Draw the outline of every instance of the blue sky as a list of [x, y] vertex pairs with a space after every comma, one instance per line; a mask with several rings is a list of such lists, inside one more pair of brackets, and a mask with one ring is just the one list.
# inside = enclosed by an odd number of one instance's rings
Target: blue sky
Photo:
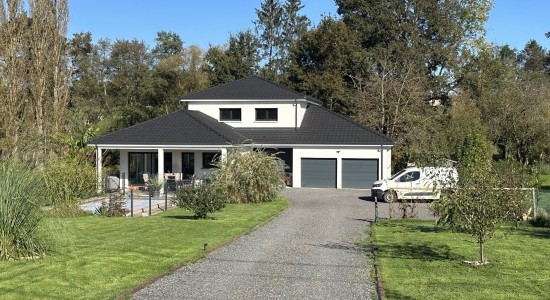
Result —
[[[206, 50], [209, 44], [218, 45], [226, 42], [230, 34], [253, 27], [252, 21], [256, 19], [255, 9], [260, 7], [260, 0], [160, 0], [155, 1], [135, 0], [70, 0], [70, 19], [68, 37], [77, 32], [90, 31], [95, 41], [99, 38], [120, 39], [129, 39], [136, 38], [145, 42], [152, 47], [157, 32], [162, 30], [175, 32], [179, 34], [186, 45], [195, 44]], [[500, 45], [507, 44], [521, 50], [530, 39], [534, 39], [546, 48], [550, 49], [550, 39], [545, 38], [544, 33], [550, 31], [550, 0], [496, 0], [489, 20], [486, 24], [488, 40]], [[322, 15], [336, 15], [336, 7], [333, 0], [301, 0], [305, 7], [303, 12], [317, 25]]]

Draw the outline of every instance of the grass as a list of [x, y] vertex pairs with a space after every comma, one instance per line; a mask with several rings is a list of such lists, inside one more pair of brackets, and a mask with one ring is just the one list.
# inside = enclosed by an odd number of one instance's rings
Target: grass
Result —
[[204, 255], [203, 244], [207, 242], [210, 248], [229, 242], [241, 234], [246, 233], [288, 207], [288, 200], [280, 198], [273, 202], [257, 204], [231, 204], [220, 212], [212, 214], [213, 219], [199, 220], [193, 219], [190, 213], [180, 209], [170, 210], [162, 214], [149, 217], [121, 218], [109, 218], [89, 215], [80, 217], [47, 219], [47, 227], [56, 229], [55, 239], [56, 245], [54, 252], [44, 258], [33, 261], [16, 261], [0, 262], [0, 293], [2, 299], [28, 299], [32, 298], [65, 299], [96, 299], [115, 298], [154, 277], [167, 272], [175, 267], [196, 261]]
[[545, 174], [547, 175], [540, 175], [542, 182], [541, 187], [543, 188], [550, 189], [550, 174]]
[[486, 245], [486, 256], [491, 264], [481, 267], [474, 267], [461, 263], [466, 260], [478, 260], [478, 245], [469, 235], [453, 233], [436, 227], [433, 221], [382, 221], [374, 226], [375, 239], [379, 250], [379, 262], [386, 299], [541, 299], [550, 296], [550, 261], [547, 256], [550, 248], [550, 228], [534, 228], [523, 224], [518, 229], [508, 228], [500, 230]]

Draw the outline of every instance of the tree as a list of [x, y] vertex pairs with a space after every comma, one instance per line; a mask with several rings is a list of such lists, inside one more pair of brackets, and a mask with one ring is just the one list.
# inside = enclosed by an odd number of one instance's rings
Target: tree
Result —
[[68, 19], [68, 6], [66, 0], [55, 1], [35, 0], [14, 0], [0, 3], [0, 56], [2, 60], [0, 67], [1, 80], [0, 87], [0, 113], [2, 117], [0, 128], [1, 154], [5, 156], [18, 155], [27, 160], [32, 160], [40, 163], [43, 158], [53, 153], [57, 149], [52, 139], [53, 134], [65, 128], [65, 115], [68, 102], [71, 75], [68, 67], [65, 38]]
[[208, 75], [211, 84], [216, 85], [221, 84], [242, 78], [258, 74], [260, 58], [258, 51], [258, 41], [251, 31], [247, 30], [234, 35], [230, 35], [227, 47], [215, 46], [211, 46], [207, 51], [205, 55], [205, 71]]
[[293, 51], [290, 81], [294, 83], [294, 88], [324, 100], [328, 108], [347, 115], [364, 124], [375, 128], [397, 140], [394, 150], [394, 162], [404, 162], [417, 153], [433, 148], [432, 140], [444, 140], [438, 122], [450, 107], [452, 96], [461, 92], [463, 56], [475, 52], [483, 43], [484, 25], [492, 2], [485, 0], [466, 1], [462, 0], [441, 1], [427, 0], [416, 1], [336, 0], [340, 19], [326, 18], [314, 29], [305, 34]]
[[184, 51], [183, 42], [178, 34], [173, 32], [159, 31], [161, 32], [157, 32], [157, 37], [155, 38], [156, 44], [152, 51], [155, 58], [161, 60], [173, 55], [179, 55]]
[[266, 77], [273, 79], [280, 75], [282, 68], [282, 64], [281, 49], [283, 45], [283, 38], [282, 34], [283, 30], [283, 16], [284, 10], [279, 0], [264, 0], [261, 4], [261, 8], [256, 10], [256, 12], [258, 19], [254, 22], [261, 52], [261, 58], [267, 60], [266, 64], [264, 68]]
[[479, 258], [478, 265], [487, 263], [484, 248], [485, 244], [505, 220], [516, 220], [521, 215], [522, 209], [528, 200], [528, 193], [520, 189], [527, 187], [528, 183], [525, 179], [525, 170], [516, 164], [510, 164], [505, 173], [507, 180], [502, 180], [503, 174], [498, 173], [492, 166], [491, 157], [493, 151], [491, 143], [486, 138], [479, 134], [471, 134], [463, 138], [456, 152], [458, 163], [459, 180], [453, 188], [449, 189], [443, 194], [441, 199], [432, 203], [431, 207], [438, 215], [438, 224], [448, 225], [451, 229], [470, 234], [475, 237], [479, 247]]
[[151, 81], [153, 58], [146, 45], [141, 41], [135, 40], [116, 40], [111, 49], [109, 63], [110, 67], [109, 78], [109, 91], [115, 99], [117, 106], [130, 105], [139, 106], [154, 105], [159, 104], [153, 101], [154, 97], [151, 85]]
[[348, 114], [350, 106], [350, 99], [352, 95], [350, 74], [353, 70], [352, 66], [362, 61], [358, 57], [360, 47], [358, 38], [343, 22], [325, 17], [316, 28], [306, 32], [291, 53], [292, 61], [289, 74], [289, 78], [295, 89], [322, 100], [325, 107], [337, 112]]
[[547, 51], [534, 40], [530, 40], [525, 46], [518, 56], [520, 62], [524, 69], [529, 72], [544, 72], [547, 68], [550, 63], [550, 58]]
[[502, 157], [515, 159], [527, 163], [542, 160], [550, 154], [549, 148], [550, 140], [549, 134], [547, 129], [550, 121], [550, 112], [548, 97], [550, 93], [547, 76], [539, 72], [526, 71], [520, 62], [518, 63], [516, 52], [507, 46], [484, 49], [469, 63], [464, 74], [462, 85], [463, 89], [469, 93], [481, 112], [481, 119], [488, 129], [488, 136], [499, 149]]

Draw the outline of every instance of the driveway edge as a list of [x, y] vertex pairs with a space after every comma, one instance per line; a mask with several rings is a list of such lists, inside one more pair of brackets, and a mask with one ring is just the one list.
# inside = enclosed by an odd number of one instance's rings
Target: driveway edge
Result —
[[270, 217], [264, 221], [249, 229], [243, 232], [232, 239], [221, 243], [207, 250], [204, 250], [203, 253], [196, 258], [189, 262], [185, 263], [179, 264], [160, 274], [121, 294], [114, 299], [118, 299], [116, 300], [132, 299], [132, 296], [139, 291], [151, 285], [162, 278], [170, 275], [182, 268], [191, 264], [197, 263], [206, 257], [211, 253], [216, 251], [255, 231], [261, 227], [265, 225], [285, 212], [290, 208], [290, 201], [286, 197], [282, 197], [287, 201], [287, 207]]

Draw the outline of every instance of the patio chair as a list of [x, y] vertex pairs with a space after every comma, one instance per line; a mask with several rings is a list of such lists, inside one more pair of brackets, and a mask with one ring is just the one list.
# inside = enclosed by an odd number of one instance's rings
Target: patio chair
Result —
[[149, 173], [143, 173], [143, 174], [144, 188], [146, 191], [148, 188], [148, 186], [150, 181], [150, 177]]

